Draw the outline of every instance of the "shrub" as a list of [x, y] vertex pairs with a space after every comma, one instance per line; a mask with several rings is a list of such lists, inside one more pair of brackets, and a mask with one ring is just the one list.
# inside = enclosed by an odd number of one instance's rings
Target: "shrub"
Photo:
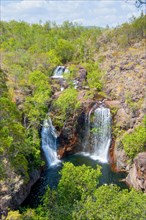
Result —
[[[78, 94], [77, 90], [73, 88], [67, 88], [69, 89], [65, 89], [61, 95], [59, 97], [54, 103], [54, 105], [59, 111], [58, 110], [58, 115], [56, 115], [56, 119], [57, 118], [64, 121], [67, 116], [68, 118], [68, 115], [74, 114], [77, 109], [79, 109], [80, 105], [80, 102], [77, 100]], [[59, 114], [59, 118], [58, 116]]]
[[122, 141], [124, 148], [125, 151], [128, 156], [132, 159], [140, 152], [141, 152], [145, 151], [146, 147], [146, 130], [145, 121], [144, 119], [144, 123], [136, 128], [135, 129], [132, 133], [128, 134], [125, 134], [123, 139]]

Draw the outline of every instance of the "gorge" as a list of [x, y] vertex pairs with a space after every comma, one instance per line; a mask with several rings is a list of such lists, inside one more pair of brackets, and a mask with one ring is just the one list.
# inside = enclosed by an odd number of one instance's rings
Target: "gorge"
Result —
[[[145, 129], [146, 125], [145, 84], [145, 26], [145, 15], [141, 14], [139, 18], [132, 18], [129, 22], [115, 28], [82, 27], [68, 22], [59, 26], [44, 24], [30, 24], [20, 21], [0, 22], [2, 26], [2, 32], [0, 81], [0, 179], [0, 214], [3, 219], [24, 219], [39, 220], [43, 219], [58, 220], [98, 219], [107, 220], [115, 219], [132, 220], [145, 219], [146, 168], [146, 134]], [[126, 180], [127, 185], [122, 180]]]
[[120, 189], [129, 188], [123, 180], [125, 179], [126, 175], [124, 172], [118, 173], [114, 172], [111, 168], [109, 162], [109, 150], [111, 142], [111, 120], [110, 109], [104, 107], [104, 100], [101, 105], [100, 103], [98, 108], [96, 103], [90, 110], [85, 118], [85, 131], [82, 146], [83, 146], [82, 151], [67, 156], [59, 160], [57, 156], [57, 134], [50, 118], [44, 121], [41, 134], [42, 144], [42, 148], [46, 162], [46, 167], [40, 178], [31, 190], [30, 195], [26, 199], [22, 205], [24, 207], [28, 206], [33, 208], [38, 206], [40, 202], [41, 198], [45, 192], [47, 186], [52, 188], [56, 188], [60, 178], [59, 173], [62, 168], [62, 163], [67, 162], [67, 161], [71, 162], [76, 166], [85, 164], [89, 166], [96, 167], [97, 164], [101, 166], [102, 170], [102, 176], [100, 177], [100, 181], [99, 185], [108, 184], [116, 184], [122, 188]]

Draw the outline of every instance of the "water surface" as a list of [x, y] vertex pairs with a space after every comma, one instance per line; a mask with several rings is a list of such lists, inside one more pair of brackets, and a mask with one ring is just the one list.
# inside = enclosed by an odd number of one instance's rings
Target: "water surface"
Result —
[[[28, 207], [35, 208], [41, 203], [41, 199], [45, 192], [48, 186], [52, 189], [52, 188], [56, 188], [60, 178], [60, 176], [59, 172], [62, 168], [63, 165], [64, 164], [60, 163], [56, 165], [49, 168], [46, 167], [46, 171], [42, 172], [41, 177], [32, 188], [31, 192], [22, 205], [22, 207], [26, 206]], [[106, 163], [103, 164], [98, 161], [96, 161], [89, 157], [81, 154], [76, 154], [67, 157], [61, 162], [71, 162], [76, 166], [82, 165], [84, 164], [91, 167], [95, 168], [98, 163], [102, 168], [101, 169], [102, 175], [100, 178], [100, 185], [107, 184], [116, 184], [122, 188], [128, 188], [126, 184], [120, 181], [125, 178], [126, 174], [124, 173], [116, 173], [112, 171], [110, 165]]]

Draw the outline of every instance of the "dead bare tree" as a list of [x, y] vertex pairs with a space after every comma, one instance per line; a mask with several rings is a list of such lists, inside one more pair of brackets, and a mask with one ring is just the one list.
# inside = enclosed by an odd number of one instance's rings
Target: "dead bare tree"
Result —
[[139, 8], [143, 6], [144, 5], [146, 5], [146, 0], [136, 0], [135, 4], [137, 8], [138, 7]]

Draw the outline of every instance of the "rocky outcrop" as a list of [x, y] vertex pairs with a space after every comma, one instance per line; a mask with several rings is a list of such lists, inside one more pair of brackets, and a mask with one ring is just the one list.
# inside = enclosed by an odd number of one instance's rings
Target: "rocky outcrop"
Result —
[[140, 42], [140, 45], [138, 49], [135, 44], [133, 47], [123, 50], [111, 51], [111, 46], [105, 53], [105, 60], [102, 65], [101, 67], [105, 70], [106, 70], [105, 79], [105, 88], [106, 94], [111, 95], [109, 96], [113, 99], [118, 99], [121, 103], [126, 104], [130, 107], [131, 102], [135, 103], [144, 98], [145, 82], [145, 63], [144, 61], [145, 57], [144, 42]]
[[82, 88], [83, 84], [85, 84], [85, 83], [87, 80], [87, 73], [86, 69], [80, 66], [78, 71], [77, 74], [76, 78], [75, 79], [77, 83], [77, 87], [80, 88]]
[[16, 178], [12, 181], [6, 184], [1, 184], [0, 207], [0, 216], [1, 214], [5, 215], [7, 214], [8, 208], [13, 209], [17, 209], [22, 203], [26, 198], [30, 192], [31, 188], [34, 184], [40, 177], [40, 171], [36, 170], [34, 170], [30, 175], [30, 179], [28, 183], [26, 184], [23, 179], [19, 176], [15, 177]]
[[79, 93], [78, 99], [80, 100], [81, 104], [81, 108], [77, 110], [76, 114], [73, 116], [74, 115], [70, 115], [68, 119], [65, 123], [59, 134], [58, 141], [59, 144], [58, 153], [59, 158], [61, 158], [69, 154], [75, 153], [83, 150], [84, 140], [86, 135], [87, 117], [88, 114], [91, 109], [93, 109], [93, 105], [94, 107], [96, 102], [96, 107], [99, 105], [104, 98], [100, 96], [97, 98], [98, 94], [95, 94], [95, 96], [89, 99], [84, 100], [84, 97], [86, 94], [84, 90], [80, 90]]
[[[100, 67], [107, 73], [104, 76], [104, 90], [107, 95], [113, 100], [118, 100], [121, 106], [117, 115], [117, 121], [119, 121], [120, 126], [123, 126], [126, 130], [130, 127], [133, 127], [137, 122], [137, 118], [143, 115], [144, 109], [143, 102], [144, 104], [145, 90], [145, 51], [144, 47], [145, 41], [139, 42], [139, 47], [137, 47], [137, 43], [128, 48], [124, 50], [115, 48], [112, 50], [111, 44], [103, 54], [103, 51], [101, 55], [105, 57]], [[127, 122], [122, 121], [124, 117]], [[98, 57], [94, 58], [98, 60]], [[100, 58], [100, 53], [98, 55]]]
[[[77, 112], [76, 117], [69, 117], [69, 118], [65, 125], [62, 129], [58, 138], [59, 146], [58, 150], [58, 154], [59, 158], [61, 158], [69, 154], [75, 153], [81, 151], [82, 149], [82, 141], [84, 137], [85, 125], [85, 116], [87, 111], [88, 113], [87, 107], [89, 107], [86, 103], [86, 108], [84, 107]], [[90, 105], [89, 102], [88, 104]]]
[[118, 138], [115, 142], [114, 150], [112, 151], [114, 151], [113, 155], [114, 153], [114, 158], [115, 166], [117, 171], [126, 171], [128, 168], [128, 157], [127, 157], [125, 152], [120, 145], [121, 145], [121, 140], [118, 140]]
[[[112, 162], [116, 168], [117, 171], [129, 171], [131, 165], [127, 164], [129, 159], [126, 154], [121, 143], [122, 143], [122, 135], [125, 133], [132, 132], [137, 126], [141, 124], [143, 119], [146, 108], [144, 103], [145, 93], [145, 61], [144, 63], [145, 56], [144, 43], [142, 40], [137, 48], [137, 44], [131, 46], [131, 48], [121, 49], [114, 47], [112, 48], [110, 44], [107, 48], [108, 49], [99, 51], [99, 54], [95, 54], [94, 61], [99, 60], [100, 56], [104, 57], [102, 64], [100, 64], [100, 68], [106, 72], [103, 78], [104, 86], [103, 90], [107, 96], [107, 100], [104, 101], [105, 106], [110, 108], [113, 113], [113, 129], [117, 130], [117, 134], [114, 136], [115, 138], [113, 146], [111, 149], [111, 154]], [[84, 134], [85, 116], [89, 109], [87, 108], [80, 112], [77, 120], [68, 124], [68, 121], [62, 133], [62, 140], [65, 139], [68, 141], [66, 137], [71, 137], [71, 132], [75, 133], [74, 134], [68, 143], [64, 144], [63, 149], [60, 149], [61, 155], [72, 152], [76, 149], [78, 150], [81, 146], [82, 138]], [[81, 83], [86, 81], [86, 71], [81, 67], [75, 80], [82, 82]], [[79, 87], [79, 93], [81, 100], [84, 95], [83, 86]], [[78, 125], [71, 130], [71, 127], [75, 125], [76, 122]], [[88, 107], [90, 106], [91, 100], [88, 101]], [[97, 96], [95, 101], [96, 102], [99, 100]]]
[[103, 52], [102, 47], [98, 54], [96, 54], [95, 60], [99, 60], [100, 56], [102, 56], [103, 60], [99, 67], [105, 71], [104, 80], [104, 90], [105, 92], [111, 100], [107, 100], [106, 103], [113, 113], [114, 111], [113, 130], [113, 134], [116, 129], [120, 131], [117, 136], [115, 142], [113, 158], [114, 158], [114, 162], [118, 170], [129, 170], [128, 159], [125, 153], [121, 144], [122, 134], [130, 132], [134, 130], [134, 128], [141, 124], [146, 110], [146, 104], [144, 104], [145, 94], [145, 58], [146, 58], [144, 46], [146, 41], [143, 41], [136, 43], [125, 49], [120, 49], [116, 44], [111, 45], [107, 45], [107, 48]]
[[144, 153], [139, 153], [135, 159], [134, 158], [134, 163], [132, 167], [129, 172], [128, 177], [127, 175], [126, 181], [129, 185], [129, 186], [133, 187], [138, 190], [142, 190], [142, 191], [146, 192], [146, 152], [142, 152]]

